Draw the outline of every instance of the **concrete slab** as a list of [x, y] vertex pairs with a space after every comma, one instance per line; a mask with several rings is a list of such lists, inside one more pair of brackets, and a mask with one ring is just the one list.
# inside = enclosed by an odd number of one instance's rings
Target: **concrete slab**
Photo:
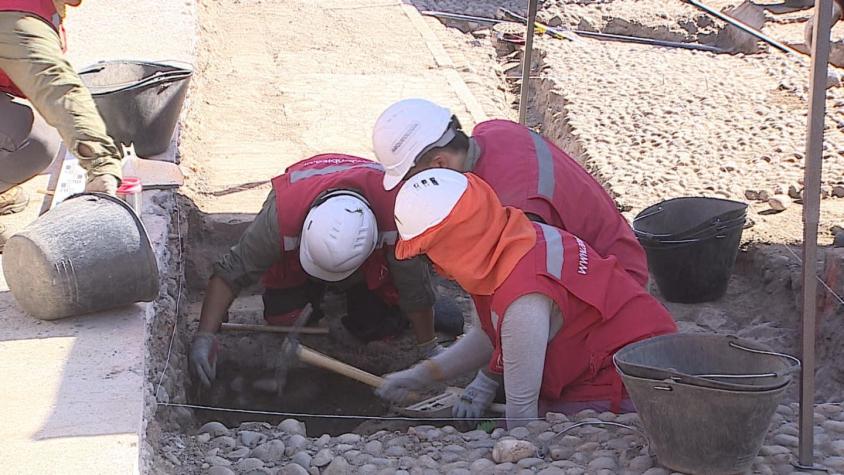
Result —
[[[144, 405], [144, 346], [146, 321], [155, 321], [154, 304], [139, 304], [106, 312], [49, 322], [32, 319], [16, 304], [4, 278], [0, 274], [0, 399], [3, 403], [0, 407], [0, 459], [3, 463], [3, 473], [17, 474], [138, 473]], [[118, 59], [174, 60], [191, 61], [194, 48], [194, 1], [173, 2], [162, 0], [147, 2], [88, 0], [78, 9], [71, 9], [67, 22], [70, 60], [78, 69], [101, 60]], [[2, 218], [18, 229], [36, 219], [42, 196], [37, 190], [46, 188], [47, 179], [43, 175], [25, 184], [33, 199], [24, 213]], [[159, 216], [144, 216], [148, 231], [160, 260], [168, 238], [169, 220]]]

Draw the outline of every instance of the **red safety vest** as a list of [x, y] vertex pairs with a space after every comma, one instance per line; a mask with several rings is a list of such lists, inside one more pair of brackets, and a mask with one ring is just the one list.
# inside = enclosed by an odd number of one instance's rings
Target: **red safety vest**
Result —
[[478, 124], [471, 134], [481, 148], [481, 154], [473, 172], [489, 183], [504, 206], [512, 206], [540, 217], [548, 224], [568, 231], [584, 240], [602, 256], [616, 256], [621, 264], [642, 286], [648, 281], [648, 268], [645, 254], [626, 219], [620, 214], [614, 202], [601, 185], [578, 163], [561, 149], [528, 128], [507, 120], [493, 120]]
[[[63, 52], [65, 49], [66, 39], [61, 17], [58, 13], [52, 0], [0, 0], [0, 12], [7, 11], [14, 11], [28, 13], [38, 17], [52, 26], [59, 35]], [[17, 97], [26, 98], [23, 93], [0, 68], [0, 92], [4, 92]]]
[[623, 385], [612, 363], [612, 355], [627, 344], [653, 336], [676, 332], [676, 326], [668, 311], [621, 267], [614, 256], [603, 258], [578, 237], [554, 227], [536, 223], [537, 242], [533, 249], [522, 258], [504, 283], [490, 296], [473, 296], [482, 327], [494, 346], [494, 352], [489, 364], [490, 371], [501, 374], [504, 369], [499, 329], [506, 311], [513, 301], [526, 294], [540, 293], [553, 299], [563, 315], [563, 327], [548, 344], [540, 393], [542, 399], [569, 401], [612, 401], [617, 404], [624, 396]]
[[300, 235], [306, 216], [316, 200], [326, 192], [334, 190], [352, 190], [366, 198], [376, 218], [379, 234], [376, 249], [361, 267], [368, 288], [381, 296], [387, 303], [398, 304], [398, 294], [393, 284], [387, 261], [387, 253], [394, 253], [397, 233], [393, 212], [398, 189], [385, 192], [382, 182], [384, 173], [381, 165], [366, 159], [340, 154], [322, 154], [299, 162], [286, 169], [285, 173], [272, 179], [272, 185], [275, 192], [282, 256], [263, 276], [263, 284], [268, 288], [289, 288], [304, 284], [308, 277], [301, 267], [298, 251]]

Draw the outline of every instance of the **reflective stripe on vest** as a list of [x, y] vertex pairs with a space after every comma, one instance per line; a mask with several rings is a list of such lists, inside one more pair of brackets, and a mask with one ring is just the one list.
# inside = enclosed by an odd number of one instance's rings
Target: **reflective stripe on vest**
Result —
[[[385, 246], [393, 246], [396, 244], [398, 237], [397, 231], [387, 231], [378, 233], [378, 238], [376, 246], [376, 250]], [[292, 251], [298, 249], [300, 242], [300, 236], [283, 236], [282, 238], [284, 251]]]
[[383, 170], [383, 168], [380, 164], [374, 163], [366, 163], [368, 164], [346, 165], [341, 165], [331, 166], [319, 169], [313, 169], [299, 170], [290, 172], [290, 176], [289, 181], [291, 184], [314, 176], [318, 176], [327, 175], [351, 169], [364, 167], [379, 170]]
[[564, 251], [562, 237], [558, 229], [541, 223], [536, 223], [542, 231], [546, 246], [546, 269], [548, 273], [558, 279], [561, 279], [564, 262]]
[[530, 135], [534, 143], [536, 154], [538, 173], [538, 179], [537, 190], [538, 194], [549, 199], [553, 198], [555, 186], [554, 166], [552, 153], [544, 139], [536, 132], [530, 131]]

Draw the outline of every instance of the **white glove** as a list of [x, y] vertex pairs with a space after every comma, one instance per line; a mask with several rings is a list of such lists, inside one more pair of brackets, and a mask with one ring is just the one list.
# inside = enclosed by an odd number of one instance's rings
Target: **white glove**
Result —
[[120, 181], [115, 177], [111, 175], [100, 175], [89, 178], [86, 184], [85, 189], [86, 192], [99, 192], [108, 194], [112, 196], [116, 196], [117, 189]]
[[376, 394], [382, 398], [392, 402], [401, 402], [405, 400], [414, 392], [422, 391], [432, 386], [437, 382], [432, 373], [426, 366], [434, 364], [427, 360], [423, 362], [405, 370], [389, 374], [384, 378], [384, 383], [376, 390]]
[[482, 371], [478, 371], [477, 375], [470, 385], [466, 388], [456, 404], [453, 408], [453, 415], [455, 418], [468, 419], [477, 419], [481, 418], [486, 410], [492, 403], [496, 394], [499, 384], [485, 375]]
[[212, 333], [202, 332], [198, 332], [195, 336], [191, 345], [190, 354], [190, 366], [199, 379], [202, 385], [206, 387], [210, 387], [215, 378], [217, 353], [219, 349], [219, 345], [216, 335]]

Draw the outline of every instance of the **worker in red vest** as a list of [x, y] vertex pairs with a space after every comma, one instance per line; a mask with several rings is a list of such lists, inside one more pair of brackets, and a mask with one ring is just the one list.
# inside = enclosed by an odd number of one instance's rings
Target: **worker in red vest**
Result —
[[463, 338], [443, 352], [407, 370], [388, 375], [378, 394], [397, 403], [436, 384], [486, 366], [467, 388], [453, 411], [456, 418], [481, 418], [503, 381], [508, 427], [520, 426], [548, 411], [571, 413], [588, 408], [600, 411], [634, 411], [611, 359], [615, 352], [627, 344], [653, 336], [675, 332], [677, 327], [668, 312], [622, 267], [615, 256], [602, 257], [576, 235], [546, 224], [531, 222], [521, 210], [503, 206], [490, 186], [475, 175], [442, 168], [418, 172], [403, 185], [396, 199], [395, 217], [400, 236], [395, 254], [400, 260], [426, 254], [438, 272], [456, 281], [474, 300], [479, 320]]
[[491, 185], [504, 205], [521, 209], [533, 220], [563, 229], [580, 237], [603, 257], [616, 256], [623, 267], [643, 286], [648, 282], [648, 269], [645, 255], [626, 219], [621, 215], [612, 199], [598, 182], [575, 160], [548, 140], [524, 126], [505, 120], [492, 120], [478, 124], [469, 138], [461, 129], [460, 122], [446, 109], [424, 99], [406, 99], [392, 105], [377, 119], [373, 133], [374, 151], [386, 171], [384, 186], [388, 189], [394, 188], [403, 180], [427, 168], [442, 167], [475, 174]]
[[[80, 159], [80, 165], [88, 171], [86, 190], [114, 194], [121, 178], [120, 152], [106, 132], [106, 127], [89, 92], [64, 55], [65, 38], [62, 24], [66, 5], [78, 6], [82, 0], [0, 0], [0, 215], [18, 212], [26, 207], [29, 198], [18, 185], [38, 174], [50, 164], [57, 151], [55, 134], [43, 122], [56, 129], [70, 152]], [[0, 252], [6, 239], [2, 223], [0, 223]]]
[[240, 290], [261, 279], [264, 286], [264, 318], [271, 325], [292, 325], [306, 305], [311, 302], [318, 320], [320, 301], [327, 286], [346, 293], [347, 314], [342, 323], [353, 334], [365, 342], [395, 336], [404, 330], [408, 319], [412, 324], [422, 355], [430, 356], [442, 350], [435, 340], [433, 314], [434, 294], [427, 265], [420, 259], [396, 261], [394, 251], [397, 235], [393, 212], [396, 193], [385, 191], [382, 186], [383, 168], [374, 161], [340, 154], [326, 154], [316, 156], [293, 165], [271, 182], [273, 188], [260, 211], [235, 246], [215, 264], [202, 306], [198, 331], [193, 341], [190, 357], [192, 368], [206, 387], [214, 380], [218, 345], [216, 336], [231, 304]]

